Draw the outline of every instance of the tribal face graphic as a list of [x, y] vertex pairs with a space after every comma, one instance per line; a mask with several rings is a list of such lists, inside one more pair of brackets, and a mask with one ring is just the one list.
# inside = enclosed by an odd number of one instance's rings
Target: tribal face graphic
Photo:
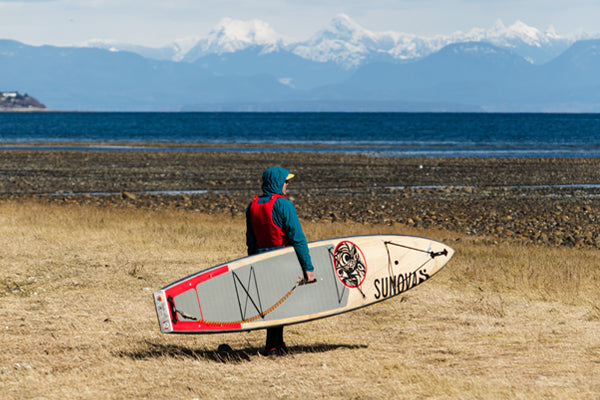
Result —
[[361, 251], [354, 243], [348, 241], [344, 241], [339, 243], [334, 252], [334, 266], [338, 277], [345, 286], [352, 288], [356, 288], [362, 284], [366, 275], [366, 263]]

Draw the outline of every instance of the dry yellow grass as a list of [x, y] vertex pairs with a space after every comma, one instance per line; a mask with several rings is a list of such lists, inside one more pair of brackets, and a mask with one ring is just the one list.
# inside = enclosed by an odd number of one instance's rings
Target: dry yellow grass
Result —
[[[435, 278], [397, 298], [355, 312], [286, 328], [286, 340], [293, 354], [275, 359], [257, 355], [265, 339], [262, 331], [237, 334], [194, 336], [163, 335], [159, 332], [151, 295], [154, 290], [185, 275], [245, 254], [243, 218], [181, 211], [150, 211], [8, 202], [0, 204], [0, 331], [0, 397], [10, 399], [252, 399], [256, 398], [327, 399], [591, 399], [600, 398], [600, 322], [599, 293], [600, 263], [596, 250], [518, 246], [445, 232], [408, 230], [402, 226], [374, 226], [355, 224], [303, 223], [309, 240], [343, 235], [394, 232], [426, 236], [445, 241], [457, 250], [455, 257]], [[229, 354], [219, 354], [216, 348], [225, 342], [235, 350]]]

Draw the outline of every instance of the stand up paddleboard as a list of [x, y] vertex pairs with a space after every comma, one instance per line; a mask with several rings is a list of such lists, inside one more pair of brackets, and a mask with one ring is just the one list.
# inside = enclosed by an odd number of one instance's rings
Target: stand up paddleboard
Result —
[[168, 285], [153, 293], [160, 328], [163, 333], [213, 333], [246, 331], [299, 323], [343, 313], [376, 303], [398, 295], [426, 281], [441, 269], [452, 257], [454, 250], [440, 242], [418, 237], [395, 235], [368, 235], [324, 240], [309, 243], [309, 249], [315, 270], [316, 282], [305, 284], [301, 277], [302, 271], [294, 249], [289, 247], [239, 259], [204, 270]]

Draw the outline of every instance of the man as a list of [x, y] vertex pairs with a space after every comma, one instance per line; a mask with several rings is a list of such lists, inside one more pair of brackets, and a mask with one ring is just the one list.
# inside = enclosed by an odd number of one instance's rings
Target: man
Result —
[[[255, 254], [287, 246], [293, 246], [303, 271], [305, 283], [315, 281], [314, 271], [305, 236], [303, 232], [294, 205], [285, 196], [290, 180], [295, 176], [282, 167], [272, 167], [264, 171], [262, 178], [262, 196], [255, 196], [246, 210], [246, 220], [247, 224], [246, 239], [249, 255]], [[283, 326], [267, 329], [267, 336], [263, 355], [284, 354], [287, 349], [283, 340]]]

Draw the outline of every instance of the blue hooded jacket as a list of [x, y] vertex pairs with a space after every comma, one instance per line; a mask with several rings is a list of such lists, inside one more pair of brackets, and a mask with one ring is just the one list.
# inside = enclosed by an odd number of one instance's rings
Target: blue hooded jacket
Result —
[[[303, 270], [308, 271], [314, 271], [307, 244], [307, 241], [303, 232], [293, 203], [287, 199], [283, 198], [278, 198], [273, 205], [273, 222], [284, 231], [289, 239], [289, 245], [293, 246], [296, 252], [299, 261]], [[273, 194], [278, 194], [282, 195], [283, 186], [289, 173], [289, 171], [281, 167], [272, 167], [264, 171], [262, 178], [263, 180], [262, 186], [263, 194], [259, 198], [258, 203], [267, 203]], [[246, 210], [246, 220], [247, 224], [246, 241], [249, 255], [255, 254], [272, 249], [258, 249], [249, 211], [250, 207], [249, 205]]]

